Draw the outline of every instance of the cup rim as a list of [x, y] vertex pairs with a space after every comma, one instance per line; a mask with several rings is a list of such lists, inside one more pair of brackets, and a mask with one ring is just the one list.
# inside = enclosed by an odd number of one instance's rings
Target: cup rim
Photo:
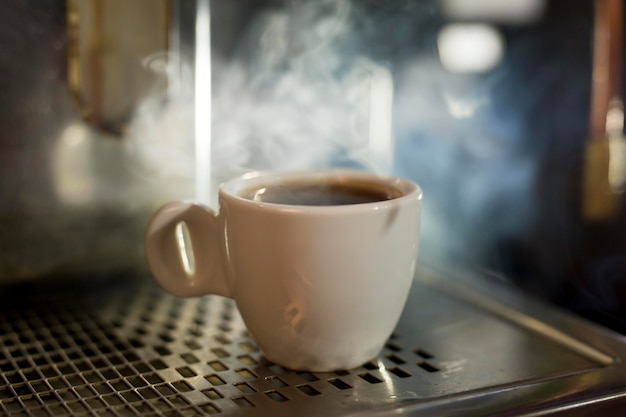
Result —
[[[415, 200], [421, 200], [423, 192], [420, 186], [409, 179], [362, 170], [352, 169], [317, 169], [315, 170], [278, 170], [252, 171], [231, 179], [222, 184], [219, 188], [220, 199], [223, 198], [243, 204], [263, 208], [295, 212], [328, 211], [348, 211], [377, 210]], [[346, 178], [376, 182], [396, 189], [401, 192], [401, 196], [385, 200], [364, 203], [340, 205], [319, 205], [321, 206], [288, 204], [256, 201], [243, 197], [239, 193], [247, 188], [251, 188], [278, 181], [305, 179], [322, 179], [324, 178]]]

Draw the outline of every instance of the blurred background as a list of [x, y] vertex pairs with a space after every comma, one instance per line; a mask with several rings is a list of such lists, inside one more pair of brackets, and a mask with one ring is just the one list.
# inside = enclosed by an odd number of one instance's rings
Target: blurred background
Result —
[[421, 185], [425, 194], [419, 262], [436, 268], [480, 270], [619, 331], [626, 332], [626, 230], [623, 192], [626, 170], [623, 130], [623, 5], [621, 0], [479, 0], [360, 1], [348, 0], [211, 0], [4, 0], [0, 6], [0, 280], [5, 285], [69, 276], [106, 276], [122, 273], [146, 274], [142, 251], [142, 232], [148, 217], [161, 204], [171, 199], [193, 198], [214, 206], [218, 183], [250, 170], [349, 167], [408, 177]]

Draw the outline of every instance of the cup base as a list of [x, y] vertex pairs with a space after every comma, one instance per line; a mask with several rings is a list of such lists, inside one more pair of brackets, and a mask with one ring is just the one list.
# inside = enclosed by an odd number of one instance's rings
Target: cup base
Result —
[[375, 350], [357, 354], [353, 353], [347, 353], [344, 355], [339, 355], [335, 354], [331, 356], [321, 355], [308, 355], [304, 354], [297, 357], [287, 358], [282, 355], [273, 356], [270, 354], [263, 353], [264, 357], [269, 361], [276, 364], [295, 371], [322, 372], [333, 372], [355, 368], [360, 366], [376, 358], [382, 349], [381, 347]]

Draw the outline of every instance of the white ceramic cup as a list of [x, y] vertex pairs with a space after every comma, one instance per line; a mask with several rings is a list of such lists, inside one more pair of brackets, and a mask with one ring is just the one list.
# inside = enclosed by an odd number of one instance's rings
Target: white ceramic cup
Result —
[[[356, 367], [376, 357], [392, 332], [403, 310], [413, 278], [417, 253], [422, 192], [416, 184], [404, 179], [351, 170], [323, 170], [306, 172], [253, 172], [228, 181], [219, 190], [219, 213], [193, 202], [175, 202], [167, 204], [157, 211], [148, 224], [145, 239], [146, 258], [156, 280], [166, 291], [181, 297], [215, 294], [233, 298], [250, 333], [268, 360], [292, 369], [314, 371], [329, 371]], [[286, 182], [313, 180], [349, 182], [391, 190], [396, 195], [393, 199], [358, 204], [323, 206], [281, 204], [255, 201], [240, 195], [245, 190], [272, 186]]]

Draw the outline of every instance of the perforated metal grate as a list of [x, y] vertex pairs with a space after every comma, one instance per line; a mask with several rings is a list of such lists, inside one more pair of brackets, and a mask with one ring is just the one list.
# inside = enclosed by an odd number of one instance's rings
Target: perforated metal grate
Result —
[[522, 415], [580, 401], [591, 404], [605, 392], [622, 392], [626, 373], [626, 344], [624, 339], [508, 292], [478, 293], [458, 281], [419, 272], [401, 320], [378, 358], [358, 368], [330, 373], [295, 372], [265, 360], [249, 336], [233, 302], [217, 296], [181, 300], [165, 294], [149, 277], [40, 282], [0, 288], [0, 416], [190, 416], [211, 415], [296, 416], [395, 415], [408, 410], [415, 415]]
[[60, 288], [57, 292], [39, 289], [36, 294], [25, 295], [30, 289], [20, 288], [3, 294], [4, 307], [0, 315], [0, 411], [13, 416], [86, 415], [187, 415], [264, 413], [268, 415], [291, 414], [295, 406], [313, 411], [318, 406], [327, 407], [329, 399], [337, 402], [337, 410], [342, 411], [341, 402], [369, 386], [388, 385], [388, 378], [406, 379], [439, 372], [441, 366], [434, 354], [418, 346], [404, 346], [400, 335], [393, 335], [378, 360], [356, 369], [331, 373], [294, 372], [265, 360], [248, 334], [233, 302], [220, 296], [183, 300], [167, 295], [148, 280], [129, 283], [116, 283], [110, 291], [79, 291]]

